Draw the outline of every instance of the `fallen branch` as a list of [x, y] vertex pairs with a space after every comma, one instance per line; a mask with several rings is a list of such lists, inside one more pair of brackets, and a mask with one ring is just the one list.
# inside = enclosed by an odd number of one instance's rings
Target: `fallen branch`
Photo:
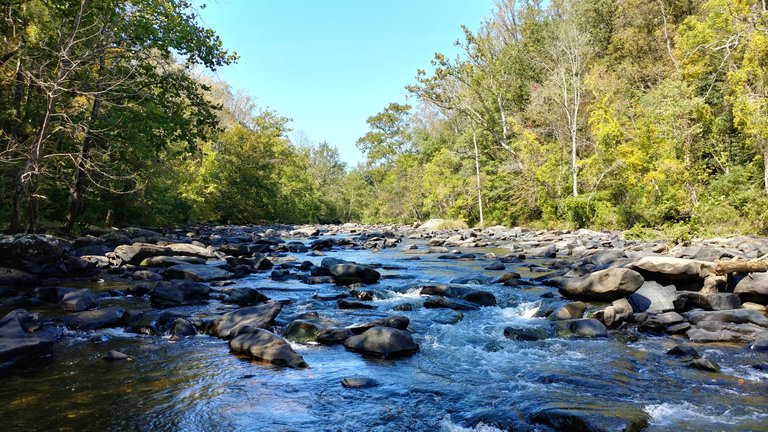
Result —
[[719, 260], [715, 262], [715, 270], [718, 275], [722, 275], [732, 273], [741, 273], [764, 272], [768, 271], [768, 261], [764, 258], [757, 258], [759, 259], [745, 260]]

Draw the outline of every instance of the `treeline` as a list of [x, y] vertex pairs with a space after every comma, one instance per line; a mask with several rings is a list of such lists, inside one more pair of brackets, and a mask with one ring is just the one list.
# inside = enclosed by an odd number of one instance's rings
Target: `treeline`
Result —
[[349, 174], [367, 198], [367, 207], [358, 209], [364, 220], [406, 222], [434, 217], [454, 217], [472, 224], [533, 224], [641, 230], [645, 227], [664, 227], [684, 233], [768, 232], [768, 14], [765, 0], [555, 0], [549, 1], [503, 0], [476, 32], [465, 28], [465, 37], [456, 42], [463, 53], [456, 58], [435, 54], [432, 72], [420, 71], [410, 90], [412, 106], [395, 103], [368, 119], [371, 131], [357, 142], [368, 160]]
[[287, 119], [274, 112], [257, 108], [250, 96], [232, 92], [227, 84], [206, 78], [204, 73], [233, 63], [238, 57], [225, 49], [215, 33], [199, 24], [198, 12], [190, 0], [8, 0], [0, 5], [0, 150], [0, 221], [12, 232], [59, 227], [69, 231], [88, 224], [130, 224], [163, 225], [194, 222], [335, 221], [353, 218], [339, 187], [346, 172], [336, 149], [324, 143], [295, 145], [288, 139]]

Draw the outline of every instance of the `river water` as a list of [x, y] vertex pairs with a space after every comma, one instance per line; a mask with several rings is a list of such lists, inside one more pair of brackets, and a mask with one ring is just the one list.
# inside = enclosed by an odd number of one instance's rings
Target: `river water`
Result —
[[[264, 272], [238, 280], [236, 286], [255, 287], [274, 300], [291, 300], [277, 319], [284, 325], [292, 315], [312, 311], [346, 326], [392, 315], [406, 315], [421, 352], [401, 360], [368, 359], [339, 347], [291, 343], [311, 367], [301, 370], [266, 366], [231, 355], [226, 341], [202, 335], [172, 343], [168, 338], [141, 336], [114, 329], [101, 332], [111, 337], [106, 344], [91, 344], [91, 334], [68, 333], [56, 346], [54, 361], [0, 376], [0, 431], [94, 431], [117, 430], [156, 431], [432, 431], [497, 430], [489, 426], [466, 427], [480, 414], [522, 416], [541, 407], [574, 407], [612, 412], [638, 408], [650, 416], [648, 431], [722, 430], [735, 431], [768, 430], [768, 374], [751, 366], [768, 360], [768, 356], [733, 346], [700, 345], [699, 352], [724, 367], [719, 375], [689, 368], [678, 358], [666, 355], [667, 349], [683, 340], [645, 335], [635, 338], [616, 332], [606, 339], [549, 339], [532, 342], [513, 341], [503, 336], [505, 326], [543, 326], [545, 318], [535, 318], [543, 293], [554, 289], [530, 283], [517, 288], [494, 284], [468, 286], [493, 292], [499, 305], [461, 313], [450, 310], [420, 308], [424, 300], [412, 288], [420, 284], [443, 283], [475, 273], [492, 276], [502, 273], [482, 269], [493, 261], [447, 261], [427, 254], [414, 261], [399, 248], [376, 253], [365, 250], [331, 251], [328, 256], [383, 265], [381, 283], [370, 287], [377, 291], [376, 310], [338, 310], [334, 301], [314, 299], [346, 291], [331, 285], [306, 285], [298, 281], [274, 282]], [[340, 381], [348, 376], [372, 377], [382, 385], [366, 389], [346, 389]], [[100, 358], [111, 349], [119, 349], [135, 359], [127, 362], [106, 362]], [[213, 301], [208, 306], [187, 308], [189, 313], [201, 313], [224, 306]], [[148, 300], [129, 299], [131, 308], [149, 308]], [[507, 264], [507, 269], [532, 277], [529, 268]], [[393, 306], [411, 302], [414, 311], [392, 311]], [[125, 304], [125, 298], [102, 298], [102, 304]], [[320, 264], [321, 257], [288, 254]], [[115, 285], [94, 284], [91, 289], [104, 291]], [[546, 268], [546, 259], [532, 262]], [[482, 254], [489, 250], [466, 250]]]

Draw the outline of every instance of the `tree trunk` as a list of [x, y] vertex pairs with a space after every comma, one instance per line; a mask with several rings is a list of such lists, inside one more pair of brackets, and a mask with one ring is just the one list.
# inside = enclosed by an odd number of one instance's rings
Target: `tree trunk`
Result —
[[768, 194], [768, 146], [764, 146], [763, 149], [764, 172], [764, 189]]
[[731, 273], [741, 273], [764, 272], [768, 271], [768, 261], [764, 259], [755, 259], [751, 260], [720, 260], [715, 262], [715, 270], [718, 275], [723, 275]]
[[484, 225], [483, 204], [482, 201], [481, 182], [479, 166], [479, 156], [476, 133], [473, 129], [473, 138], [475, 158], [476, 178], [478, 201], [479, 212], [480, 220], [480, 226], [483, 227]]

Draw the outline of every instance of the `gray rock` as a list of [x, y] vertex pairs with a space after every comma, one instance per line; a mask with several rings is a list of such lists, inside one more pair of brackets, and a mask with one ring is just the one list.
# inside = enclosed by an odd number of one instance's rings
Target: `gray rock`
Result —
[[360, 334], [374, 327], [388, 327], [402, 330], [406, 330], [408, 327], [410, 322], [409, 318], [402, 316], [392, 316], [361, 324], [355, 325], [347, 328], [355, 335]]
[[537, 407], [528, 417], [529, 422], [548, 426], [554, 430], [561, 431], [602, 432], [610, 431], [639, 432], [649, 424], [649, 417], [643, 410], [627, 404], [603, 403], [597, 405], [593, 403], [585, 406], [568, 403], [551, 402]]
[[747, 309], [736, 309], [732, 310], [710, 311], [696, 310], [690, 311], [683, 314], [686, 320], [694, 324], [704, 321], [714, 321], [741, 324], [746, 323], [751, 323], [759, 326], [768, 327], [768, 319], [765, 315], [758, 311]]
[[328, 329], [319, 332], [315, 339], [319, 343], [327, 345], [339, 344], [350, 337], [354, 336], [354, 333], [348, 329], [344, 328], [334, 328]]
[[220, 300], [224, 303], [231, 304], [236, 304], [240, 306], [250, 306], [267, 302], [270, 299], [256, 289], [244, 287], [246, 288], [236, 288], [225, 290], [225, 297]]
[[247, 355], [257, 360], [269, 363], [274, 365], [295, 368], [304, 368], [308, 367], [302, 356], [296, 353], [287, 342], [276, 335], [264, 329], [255, 329], [252, 331], [238, 336], [231, 340], [229, 344], [232, 351], [238, 353]]
[[48, 331], [34, 331], [40, 329], [41, 325], [38, 315], [30, 313], [22, 309], [17, 309], [4, 316], [0, 321], [0, 371], [4, 370], [16, 365], [49, 357], [53, 354], [53, 346], [60, 333], [55, 328]]
[[495, 296], [492, 293], [463, 286], [449, 285], [431, 285], [422, 287], [420, 291], [420, 295], [441, 296], [457, 298], [464, 300], [483, 306], [494, 306], [497, 304]]
[[564, 278], [560, 280], [560, 292], [564, 297], [589, 301], [612, 301], [626, 296], [633, 293], [639, 289], [644, 282], [643, 277], [638, 273], [632, 270], [623, 268], [612, 268], [592, 273], [587, 276], [579, 278], [569, 279]]
[[138, 265], [145, 259], [157, 256], [168, 255], [170, 254], [170, 249], [165, 247], [147, 243], [135, 243], [130, 245], [121, 245], [116, 247], [113, 253], [120, 263]]
[[139, 270], [132, 273], [132, 279], [136, 280], [151, 281], [159, 281], [163, 279], [162, 275], [156, 272], [148, 270]]
[[117, 350], [110, 350], [103, 358], [104, 360], [111, 361], [123, 361], [131, 359], [128, 355]]
[[205, 264], [206, 260], [203, 258], [191, 256], [152, 256], [154, 257], [147, 258], [141, 261], [139, 265], [145, 267], [171, 267], [176, 265], [191, 264]]
[[75, 313], [68, 315], [62, 317], [62, 321], [71, 329], [76, 330], [93, 330], [101, 328], [118, 326], [123, 323], [126, 313], [125, 309], [115, 306], [106, 308], [98, 309]]
[[79, 290], [70, 292], [64, 295], [61, 302], [62, 310], [70, 312], [80, 312], [97, 307], [97, 301], [96, 297], [92, 291], [88, 289], [81, 289]]
[[162, 282], [158, 283], [154, 290], [151, 291], [150, 296], [153, 303], [160, 306], [171, 306], [197, 304], [202, 303], [208, 300], [210, 291], [210, 287], [200, 282], [186, 281], [171, 281], [167, 282]]
[[606, 326], [595, 318], [587, 318], [585, 319], [577, 319], [566, 321], [556, 321], [556, 331], [559, 337], [569, 337], [573, 336], [587, 338], [608, 337], [608, 332]]
[[509, 339], [519, 341], [532, 341], [543, 340], [551, 337], [550, 332], [546, 329], [539, 327], [533, 327], [511, 326], [504, 329], [504, 336]]
[[270, 326], [282, 308], [282, 304], [278, 302], [269, 302], [261, 305], [244, 308], [231, 312], [225, 314], [214, 321], [211, 326], [210, 333], [220, 338], [228, 339], [236, 336], [239, 334]]
[[349, 350], [369, 355], [372, 355], [384, 358], [397, 358], [407, 356], [415, 353], [419, 351], [419, 346], [408, 332], [388, 327], [374, 327], [359, 335], [352, 336], [344, 341], [343, 345]]
[[173, 322], [171, 328], [171, 340], [179, 340], [185, 337], [194, 336], [198, 333], [197, 332], [194, 326], [191, 322], [184, 318], [176, 318]]
[[65, 254], [71, 251], [71, 244], [65, 240], [48, 235], [32, 234], [23, 234], [19, 235], [0, 235], [0, 261], [3, 265], [33, 273], [45, 272], [61, 263]]
[[687, 367], [701, 370], [716, 373], [720, 371], [720, 366], [713, 361], [701, 358], [697, 358], [688, 363]]
[[375, 380], [370, 378], [360, 377], [344, 377], [341, 383], [343, 387], [348, 388], [360, 389], [376, 387], [380, 384]]
[[167, 268], [165, 271], [165, 275], [170, 278], [181, 279], [187, 279], [199, 282], [205, 282], [229, 279], [235, 276], [236, 274], [215, 266], [191, 264], [182, 264]]
[[698, 358], [701, 356], [698, 352], [694, 347], [682, 345], [676, 345], [667, 351], [667, 354], [672, 356], [685, 357]]
[[751, 273], [739, 281], [735, 287], [733, 292], [744, 302], [752, 302], [764, 305], [768, 304], [768, 273]]
[[342, 285], [349, 285], [357, 283], [373, 284], [377, 282], [381, 276], [379, 272], [375, 270], [365, 266], [353, 263], [341, 263], [328, 267], [337, 284]]
[[337, 305], [339, 309], [374, 309], [377, 308], [373, 305], [364, 303], [345, 300], [337, 300]]
[[657, 281], [663, 285], [670, 283], [691, 282], [689, 283], [699, 284], [707, 277], [715, 274], [713, 263], [688, 259], [663, 256], [646, 256], [626, 267], [638, 272], [647, 280]]
[[479, 309], [478, 305], [463, 300], [438, 296], [430, 296], [424, 303], [424, 308], [446, 308], [454, 310], [459, 310], [466, 311]]
[[286, 328], [284, 333], [284, 337], [289, 340], [298, 342], [316, 341], [317, 337], [325, 328], [322, 324], [306, 320], [301, 320], [297, 319], [290, 322]]
[[673, 285], [667, 286], [663, 286], [656, 282], [650, 281], [644, 283], [636, 292], [631, 294], [628, 298], [634, 312], [661, 313], [675, 310], [674, 302], [676, 293], [676, 289]]
[[13, 287], [23, 287], [32, 286], [38, 283], [38, 277], [19, 269], [16, 269], [4, 266], [0, 266], [0, 287], [4, 286]]

